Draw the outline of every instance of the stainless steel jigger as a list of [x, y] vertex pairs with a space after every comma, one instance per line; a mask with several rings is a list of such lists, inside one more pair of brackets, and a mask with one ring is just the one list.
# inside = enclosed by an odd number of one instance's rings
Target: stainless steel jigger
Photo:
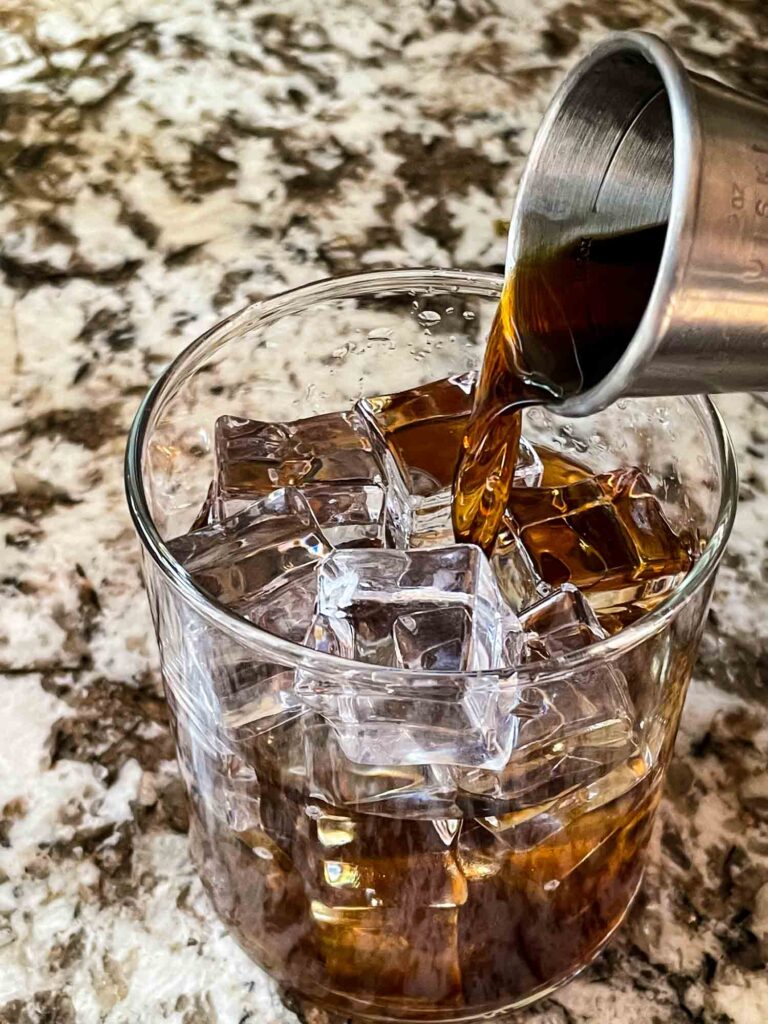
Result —
[[768, 389], [768, 104], [687, 70], [670, 47], [655, 36], [637, 31], [609, 36], [570, 72], [552, 100], [534, 141], [521, 182], [511, 223], [507, 263], [508, 271], [521, 254], [557, 248], [586, 235], [620, 232], [668, 221], [666, 238], [651, 296], [632, 338], [608, 374], [593, 387], [558, 404], [558, 411], [575, 416], [595, 412], [621, 396], [664, 395]]

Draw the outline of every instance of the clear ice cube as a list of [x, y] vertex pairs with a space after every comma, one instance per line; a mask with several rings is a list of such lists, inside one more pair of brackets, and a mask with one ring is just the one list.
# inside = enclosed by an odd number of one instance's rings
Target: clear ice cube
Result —
[[248, 737], [276, 729], [277, 724], [284, 725], [286, 721], [306, 713], [304, 706], [296, 696], [294, 690], [294, 671], [273, 663], [254, 663], [241, 685], [233, 693], [225, 695], [221, 700], [222, 724], [226, 730], [248, 730]]
[[229, 416], [218, 417], [215, 430], [216, 483], [222, 518], [239, 509], [238, 502], [251, 501], [281, 487], [296, 486], [307, 492], [316, 484], [371, 485], [381, 478], [377, 463], [372, 454], [371, 443], [363, 423], [355, 412], [335, 412], [283, 423], [261, 421]]
[[385, 546], [387, 533], [387, 519], [385, 507], [385, 492], [380, 485], [333, 484], [316, 484], [306, 489], [305, 494], [325, 537], [333, 548], [366, 547], [380, 548]]
[[508, 532], [516, 536], [529, 557], [536, 573], [552, 585], [569, 582], [579, 586], [602, 617], [615, 616], [617, 629], [656, 605], [690, 568], [691, 558], [686, 542], [672, 530], [646, 476], [639, 470], [631, 468], [587, 477], [554, 487], [513, 487], [508, 503], [506, 525]]
[[[518, 658], [522, 635], [519, 624], [497, 589], [490, 566], [480, 550], [468, 544], [439, 549], [334, 552], [318, 569], [317, 615], [306, 641], [313, 648], [374, 665], [415, 669], [434, 673], [475, 672], [505, 667]], [[334, 725], [342, 749], [351, 760], [364, 764], [500, 764], [509, 738], [508, 716], [499, 714], [498, 680], [491, 676], [460, 679], [437, 675], [419, 689], [419, 682], [378, 684], [374, 671], [366, 682], [340, 676], [326, 681], [300, 671], [297, 681], [297, 695]]]
[[[499, 806], [512, 810], [535, 806], [575, 786], [593, 782], [637, 752], [633, 705], [624, 676], [611, 662], [597, 660], [574, 668], [561, 678], [551, 676], [538, 683], [536, 677], [523, 674], [503, 689], [501, 703], [513, 723], [513, 741], [508, 761], [502, 771], [472, 771], [461, 773], [460, 790], [474, 795], [491, 815]], [[565, 585], [519, 616], [525, 633], [524, 659], [532, 665], [585, 648], [606, 636], [588, 602], [574, 586]]]
[[366, 398], [357, 403], [356, 409], [369, 426], [375, 450], [390, 452], [398, 468], [408, 493], [414, 496], [428, 496], [451, 485], [467, 422], [472, 406], [477, 374], [473, 371], [393, 394]]
[[[429, 820], [410, 819], [400, 822], [401, 844], [393, 846], [382, 842], [380, 821], [371, 815], [360, 815], [345, 821], [337, 814], [329, 816], [324, 808], [318, 806], [310, 818], [311, 849], [304, 880], [314, 896], [321, 899], [326, 907], [390, 907], [401, 906], [405, 909], [434, 906], [459, 906], [466, 898], [466, 883], [445, 840]], [[410, 883], [417, 882], [409, 893], [404, 880], [407, 874]]]
[[222, 521], [206, 526], [170, 541], [168, 546], [175, 558], [182, 563], [198, 584], [221, 602], [239, 610], [252, 606], [255, 595], [266, 588], [278, 589], [286, 585], [288, 576], [320, 560], [332, 550], [323, 535], [306, 498], [296, 488], [281, 488], [250, 504], [240, 512]]
[[[467, 900], [467, 884], [452, 852], [429, 820], [397, 819], [396, 837], [390, 828], [382, 828], [382, 819], [376, 815], [363, 814], [347, 817], [317, 803], [306, 806], [307, 831], [300, 825], [301, 839], [291, 843], [291, 854], [309, 898], [315, 941], [336, 984], [358, 984], [364, 976], [366, 993], [380, 993], [390, 998], [395, 993], [429, 999], [454, 1001], [460, 993], [461, 974], [458, 963], [456, 933], [458, 908]], [[283, 835], [289, 830], [281, 820], [278, 826]]]
[[406, 516], [406, 497], [394, 489], [385, 487], [378, 461], [372, 453], [372, 444], [365, 423], [355, 411], [331, 413], [284, 423], [274, 423], [224, 416], [217, 419], [215, 435], [216, 475], [206, 505], [213, 508], [201, 510], [210, 520], [226, 518], [242, 510], [255, 499], [283, 486], [297, 486], [308, 500], [330, 544], [334, 547], [368, 546], [381, 548], [400, 535]]
[[[624, 675], [609, 661], [595, 659], [586, 666], [576, 668], [566, 677], [540, 688], [534, 686], [523, 698], [529, 709], [527, 720], [521, 724], [519, 747], [539, 741], [540, 737], [558, 737], [559, 748], [585, 757], [605, 751], [612, 762], [617, 751], [626, 756], [634, 735], [634, 709]], [[520, 621], [526, 633], [526, 649], [529, 662], [534, 663], [546, 658], [556, 658], [583, 650], [606, 636], [587, 600], [576, 587], [566, 584], [520, 615]]]
[[[367, 398], [357, 403], [356, 409], [369, 428], [374, 454], [378, 460], [387, 487], [388, 499], [395, 525], [392, 531], [393, 544], [401, 549], [451, 544], [454, 540], [451, 519], [451, 487], [474, 397], [477, 373], [469, 372], [394, 394]], [[535, 487], [541, 479], [542, 463], [534, 447], [522, 439], [515, 477], [516, 484]]]
[[605, 638], [606, 634], [600, 625], [591, 607], [577, 588], [571, 584], [563, 584], [560, 588], [520, 613], [520, 622], [526, 632], [536, 634], [536, 644], [529, 643], [529, 661], [550, 657], [554, 658], [579, 650]]
[[392, 628], [396, 660], [403, 668], [419, 671], [454, 671], [461, 666], [464, 652], [467, 648], [472, 626], [472, 614], [467, 608], [447, 606], [411, 612], [397, 617]]
[[313, 620], [317, 591], [316, 560], [312, 560], [295, 569], [269, 586], [238, 603], [238, 612], [262, 629], [296, 643], [302, 643]]
[[519, 612], [549, 594], [552, 589], [540, 576], [528, 552], [515, 532], [504, 522], [498, 535], [491, 558], [491, 564], [501, 591], [512, 608]]
[[[436, 905], [425, 909], [385, 908], [327, 908], [318, 900], [311, 905], [314, 919], [313, 939], [325, 969], [341, 991], [355, 991], [364, 977], [366, 999], [405, 1000], [414, 1005], [458, 1005], [463, 995], [457, 940], [459, 911], [456, 907]], [[409, 879], [415, 877], [409, 872], [402, 875], [404, 894], [412, 894]]]
[[455, 802], [455, 787], [450, 768], [414, 764], [368, 765], [349, 760], [341, 747], [335, 731], [328, 721], [315, 714], [308, 713], [300, 722], [306, 738], [304, 748], [309, 793], [315, 798], [329, 804], [351, 808], [374, 816], [382, 814], [392, 817], [406, 816], [417, 818], [447, 818], [461, 813]]
[[[446, 670], [467, 671], [505, 667], [503, 652], [506, 633], [517, 628], [517, 622], [502, 599], [487, 561], [478, 548], [470, 545], [456, 545], [436, 550], [422, 549], [407, 552], [369, 550], [336, 552], [323, 562], [318, 573], [317, 617], [313, 633], [314, 644], [323, 643], [322, 649], [334, 649], [340, 656], [369, 663], [397, 667], [408, 667], [399, 660], [394, 627], [398, 619], [426, 612], [434, 613], [429, 622], [437, 629], [442, 617], [445, 621], [438, 634], [445, 641], [445, 628], [456, 628], [456, 659]], [[333, 634], [336, 640], [320, 641], [321, 634]], [[425, 631], [420, 634], [426, 644], [431, 642]], [[397, 630], [404, 635], [406, 628], [402, 622]], [[453, 617], [444, 613], [453, 611]]]
[[409, 548], [426, 547], [443, 547], [455, 544], [451, 513], [452, 493], [451, 488], [443, 488], [426, 497], [408, 496], [405, 502], [407, 511], [404, 517], [408, 526], [400, 534], [407, 538], [407, 543]]

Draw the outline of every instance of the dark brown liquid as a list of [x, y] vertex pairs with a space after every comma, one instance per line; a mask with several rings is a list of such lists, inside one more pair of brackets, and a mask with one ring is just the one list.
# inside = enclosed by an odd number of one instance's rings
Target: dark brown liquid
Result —
[[[249, 757], [260, 782], [252, 784], [252, 799], [258, 802], [258, 825], [238, 831], [222, 821], [223, 808], [197, 802], [192, 823], [194, 851], [218, 912], [247, 951], [285, 987], [311, 1003], [339, 1013], [401, 1020], [460, 1019], [508, 1005], [552, 985], [590, 960], [622, 918], [639, 883], [659, 791], [660, 774], [637, 756], [617, 767], [595, 809], [544, 805], [506, 814], [501, 800], [492, 809], [466, 795], [461, 820], [404, 813], [394, 818], [352, 802], [328, 803], [291, 781], [290, 758], [264, 738]], [[354, 778], [354, 766], [344, 764], [345, 786]], [[315, 756], [326, 756], [315, 742]]]
[[624, 350], [639, 321], [650, 297], [665, 237], [666, 225], [659, 225], [626, 234], [579, 240], [575, 245], [534, 262], [520, 263], [506, 284], [489, 337], [474, 404], [454, 482], [453, 522], [457, 539], [478, 544], [488, 554], [493, 549], [510, 496], [521, 430], [521, 409], [585, 390], [603, 377]]

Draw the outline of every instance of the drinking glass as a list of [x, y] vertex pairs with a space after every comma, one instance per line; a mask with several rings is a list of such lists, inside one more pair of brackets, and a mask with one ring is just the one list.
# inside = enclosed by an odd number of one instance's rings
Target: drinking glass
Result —
[[[142, 548], [143, 565], [180, 766], [191, 809], [191, 845], [201, 877], [216, 910], [249, 955], [295, 1000], [355, 1019], [385, 1021], [468, 1021], [542, 997], [577, 973], [600, 951], [623, 919], [641, 882], [649, 838], [713, 584], [735, 511], [736, 473], [730, 443], [714, 407], [703, 397], [626, 400], [588, 418], [566, 419], [543, 407], [525, 414], [524, 437], [570, 457], [583, 458], [597, 472], [633, 465], [645, 472], [671, 525], [697, 538], [700, 554], [689, 573], [630, 626], [582, 650], [545, 661], [484, 673], [413, 672], [340, 659], [261, 630], [199, 588], [166, 544], [192, 527], [212, 479], [214, 424], [221, 414], [281, 422], [352, 407], [362, 396], [391, 393], [477, 368], [503, 282], [497, 275], [431, 270], [371, 272], [314, 283], [259, 302], [221, 322], [185, 349], [150, 390], [131, 427], [126, 466], [128, 500]], [[558, 706], [561, 694], [599, 677], [625, 681], [632, 739], [607, 733], [597, 759], [581, 759], [565, 741], [515, 748], [513, 723]], [[479, 700], [506, 743], [506, 761], [475, 761], [467, 756], [466, 707]], [[357, 730], [379, 728], [391, 752], [365, 763], [355, 759]], [[321, 696], [313, 704], [296, 697], [308, 679]]]

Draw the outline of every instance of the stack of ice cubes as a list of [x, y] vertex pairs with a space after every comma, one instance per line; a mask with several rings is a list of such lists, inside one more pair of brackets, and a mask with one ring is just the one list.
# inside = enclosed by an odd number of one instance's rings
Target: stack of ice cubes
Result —
[[[597, 663], [561, 685], [545, 689], [523, 682], [520, 666], [565, 655], [605, 636], [587, 601], [575, 587], [551, 588], [538, 577], [523, 545], [507, 543], [488, 560], [478, 547], [455, 543], [451, 525], [451, 483], [474, 394], [476, 375], [469, 372], [397, 394], [363, 399], [353, 409], [277, 424], [222, 415], [215, 427], [215, 477], [193, 530], [169, 543], [174, 555], [209, 595], [271, 633], [348, 661], [315, 670], [311, 656], [302, 670], [275, 674], [283, 693], [275, 694], [274, 679], [262, 703], [246, 685], [247, 701], [233, 711], [237, 724], [297, 710], [326, 720], [347, 759], [363, 765], [456, 765], [479, 772], [482, 786], [486, 772], [499, 772], [534, 748], [553, 750], [550, 768], [559, 756], [590, 757], [605, 743], [614, 751], [632, 742], [633, 711], [625, 680], [616, 669]], [[534, 446], [522, 440], [515, 482], [536, 488], [543, 467]], [[415, 674], [392, 676], [393, 667]], [[363, 674], [351, 662], [371, 666]]]

